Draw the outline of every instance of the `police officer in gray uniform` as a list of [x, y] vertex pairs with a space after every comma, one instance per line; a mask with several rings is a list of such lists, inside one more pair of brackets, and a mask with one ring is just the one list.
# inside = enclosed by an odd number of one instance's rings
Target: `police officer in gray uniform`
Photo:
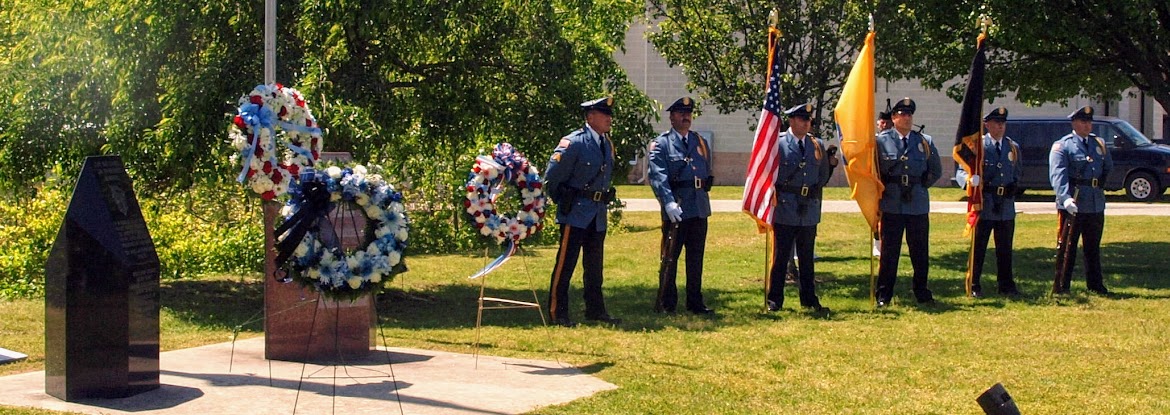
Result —
[[[1018, 144], [1004, 135], [1008, 109], [999, 107], [986, 114], [983, 119], [987, 132], [983, 139], [984, 154], [983, 175], [970, 176], [971, 185], [976, 186], [983, 184], [982, 207], [976, 228], [972, 254], [971, 285], [971, 296], [977, 298], [983, 296], [980, 280], [988, 243], [993, 232], [995, 236], [997, 274], [997, 290], [999, 294], [1013, 296], [1021, 295], [1013, 279], [1013, 245], [1015, 221], [1015, 200], [1020, 171], [1020, 154]], [[956, 172], [956, 181], [963, 187], [968, 182], [968, 174], [960, 165]]]
[[568, 314], [568, 289], [579, 255], [583, 258], [583, 282], [586, 319], [616, 324], [621, 320], [611, 317], [607, 312], [602, 294], [603, 272], [603, 250], [607, 227], [607, 208], [616, 191], [610, 186], [614, 160], [614, 150], [609, 135], [612, 119], [613, 98], [607, 97], [581, 103], [585, 113], [586, 125], [561, 139], [553, 153], [545, 173], [544, 189], [558, 206], [556, 220], [560, 227], [560, 244], [551, 277], [549, 295], [549, 313], [554, 323], [566, 327], [576, 326]]
[[1085, 106], [1070, 114], [1073, 132], [1056, 141], [1053, 145], [1049, 160], [1050, 181], [1054, 190], [1061, 231], [1058, 237], [1057, 268], [1057, 278], [1054, 282], [1054, 293], [1061, 294], [1069, 292], [1079, 238], [1083, 240], [1084, 248], [1086, 282], [1088, 290], [1100, 294], [1110, 293], [1103, 282], [1100, 258], [1100, 245], [1104, 224], [1105, 196], [1102, 187], [1108, 174], [1113, 167], [1113, 161], [1102, 139], [1092, 133], [1093, 107]]
[[813, 108], [811, 104], [800, 104], [785, 111], [790, 127], [778, 137], [780, 163], [776, 173], [776, 201], [772, 221], [774, 227], [773, 262], [766, 294], [766, 306], [769, 311], [778, 311], [783, 307], [785, 274], [795, 246], [798, 265], [799, 296], [801, 306], [819, 312], [828, 312], [828, 308], [822, 306], [815, 291], [814, 270], [814, 249], [817, 227], [821, 217], [822, 191], [837, 164], [836, 147], [831, 146], [827, 148], [823, 141], [809, 134]]
[[704, 303], [702, 292], [702, 270], [708, 221], [711, 211], [708, 193], [713, 179], [710, 173], [710, 145], [704, 138], [690, 129], [694, 102], [688, 96], [679, 99], [667, 108], [672, 129], [654, 138], [650, 151], [648, 179], [661, 208], [662, 225], [661, 265], [655, 311], [674, 313], [678, 300], [676, 280], [678, 257], [685, 246], [686, 252], [686, 309], [696, 314], [709, 314], [714, 311]]
[[906, 240], [913, 269], [912, 290], [918, 303], [930, 303], [934, 301], [932, 293], [927, 286], [929, 259], [928, 246], [929, 224], [929, 197], [928, 190], [941, 176], [941, 164], [937, 149], [931, 138], [913, 130], [913, 115], [917, 106], [909, 97], [896, 102], [892, 109], [893, 128], [878, 134], [876, 138], [876, 153], [878, 169], [885, 186], [879, 205], [881, 213], [880, 225], [881, 253], [876, 292], [876, 307], [886, 307], [892, 300], [903, 235]]

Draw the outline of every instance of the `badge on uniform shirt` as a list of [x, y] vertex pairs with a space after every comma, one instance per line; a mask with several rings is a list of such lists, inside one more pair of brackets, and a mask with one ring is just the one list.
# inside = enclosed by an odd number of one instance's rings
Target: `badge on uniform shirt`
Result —
[[1091, 163], [1093, 162], [1093, 158], [1090, 156], [1086, 158], [1087, 162]]

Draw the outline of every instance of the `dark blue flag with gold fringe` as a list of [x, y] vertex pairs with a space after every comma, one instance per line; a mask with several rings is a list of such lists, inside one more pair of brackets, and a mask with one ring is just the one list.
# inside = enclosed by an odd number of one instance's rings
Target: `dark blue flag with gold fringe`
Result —
[[[962, 105], [953, 153], [954, 159], [969, 173], [968, 177], [981, 176], [983, 163], [983, 126], [981, 121], [984, 86], [985, 57], [985, 45], [986, 33], [981, 33], [977, 39], [977, 48], [971, 66]], [[969, 181], [966, 185], [968, 200], [967, 218], [963, 236], [972, 238], [982, 206], [982, 182], [975, 186]], [[969, 258], [966, 282], [966, 291], [970, 296], [972, 283], [971, 266], [972, 258]]]

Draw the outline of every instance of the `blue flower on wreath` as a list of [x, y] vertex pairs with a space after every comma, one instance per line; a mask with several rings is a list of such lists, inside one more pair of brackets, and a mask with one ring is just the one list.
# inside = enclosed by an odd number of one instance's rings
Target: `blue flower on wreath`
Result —
[[[477, 157], [464, 187], [467, 195], [464, 204], [465, 211], [473, 218], [471, 222], [482, 235], [493, 238], [498, 244], [508, 240], [514, 243], [534, 234], [540, 230], [545, 208], [545, 197], [542, 190], [539, 172], [524, 156], [507, 143], [501, 143], [494, 147], [490, 157], [485, 155]], [[505, 193], [504, 186], [512, 186], [519, 191], [520, 201], [520, 210], [514, 214], [503, 213], [498, 210], [494, 199]]]
[[363, 293], [375, 290], [395, 275], [406, 270], [402, 254], [407, 245], [409, 222], [402, 204], [402, 196], [378, 174], [359, 164], [345, 167], [329, 166], [321, 170], [307, 170], [301, 175], [302, 183], [289, 191], [295, 195], [286, 205], [282, 212], [286, 220], [291, 220], [299, 212], [309, 206], [304, 189], [313, 185], [328, 192], [329, 204], [351, 203], [366, 215], [367, 223], [375, 232], [363, 249], [348, 253], [336, 246], [325, 246], [320, 239], [320, 232], [314, 229], [306, 233], [293, 252], [289, 262], [293, 265], [293, 280], [316, 287], [325, 297], [355, 298]]

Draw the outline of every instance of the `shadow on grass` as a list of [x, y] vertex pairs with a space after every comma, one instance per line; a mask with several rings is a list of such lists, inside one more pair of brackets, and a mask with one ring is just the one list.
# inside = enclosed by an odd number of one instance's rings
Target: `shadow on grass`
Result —
[[[729, 326], [751, 324], [762, 319], [777, 321], [792, 318], [838, 319], [850, 313], [896, 318], [906, 309], [912, 308], [929, 313], [944, 313], [976, 307], [1004, 307], [1013, 302], [1033, 304], [1074, 304], [1087, 302], [1089, 297], [1084, 293], [1083, 260], [1079, 261], [1074, 273], [1073, 295], [1051, 298], [1054, 249], [1040, 248], [1016, 249], [1014, 258], [1016, 283], [1024, 294], [1016, 299], [995, 295], [994, 247], [985, 261], [983, 286], [988, 297], [976, 300], [966, 299], [962, 273], [967, 264], [967, 252], [954, 251], [931, 256], [932, 270], [951, 270], [944, 275], [932, 275], [929, 283], [937, 302], [925, 305], [915, 304], [910, 293], [909, 267], [904, 257], [895, 291], [895, 307], [879, 310], [834, 308], [834, 312], [824, 315], [799, 310], [794, 297], [796, 286], [790, 286], [785, 310], [778, 313], [763, 313], [762, 279], [759, 284], [747, 283], [736, 289], [704, 287], [704, 295], [709, 305], [717, 309], [713, 316], [694, 315], [682, 310], [673, 316], [653, 313], [652, 304], [657, 287], [651, 282], [617, 284], [608, 283], [603, 290], [610, 314], [625, 321], [613, 329], [628, 331], [656, 331], [668, 328], [689, 331], [710, 331]], [[161, 304], [177, 317], [196, 325], [231, 329], [242, 324], [245, 331], [262, 332], [263, 302], [263, 282], [255, 279], [162, 281]], [[378, 312], [382, 326], [411, 329], [475, 328], [479, 285], [472, 283], [453, 283], [431, 287], [424, 291], [388, 290], [378, 297]], [[1102, 259], [1107, 285], [1117, 293], [1110, 298], [1170, 298], [1170, 278], [1163, 277], [1163, 270], [1170, 269], [1170, 256], [1156, 254], [1170, 252], [1170, 242], [1123, 242], [1102, 244]], [[866, 274], [842, 275], [818, 272], [818, 295], [832, 307], [836, 298], [846, 298], [862, 303], [869, 303], [870, 276]], [[542, 327], [542, 318], [537, 309], [484, 310], [482, 325], [492, 327]], [[586, 326], [605, 327], [584, 321], [579, 274], [574, 277], [569, 299], [571, 317]], [[521, 301], [534, 301], [533, 292], [527, 289], [492, 288], [490, 282], [485, 295]], [[547, 285], [536, 286], [536, 300], [547, 314]], [[857, 258], [829, 256], [817, 259], [824, 263], [862, 260]], [[546, 280], [537, 277], [537, 285]]]
[[[1170, 243], [1160, 242], [1121, 242], [1101, 244], [1102, 265], [1106, 286], [1113, 290], [1136, 288], [1151, 290], [1165, 290], [1170, 288], [1170, 278], [1165, 277], [1164, 270], [1170, 268], [1170, 257], [1158, 253], [1170, 252]], [[1055, 273], [1055, 248], [1027, 248], [1013, 250], [1014, 281], [1025, 294], [1019, 300], [1031, 302], [1048, 302], [1047, 294], [1051, 292]], [[962, 271], [967, 269], [968, 253], [964, 251], [955, 251], [932, 257], [932, 266]], [[937, 295], [962, 297], [966, 292], [963, 279], [932, 279], [931, 286]], [[985, 293], [995, 294], [996, 283], [995, 250], [991, 246], [985, 259], [981, 281]], [[1084, 288], [1084, 271], [1083, 250], [1078, 250], [1076, 265], [1073, 272], [1073, 291]], [[1162, 295], [1115, 293], [1112, 298], [1170, 298], [1170, 291]]]
[[252, 279], [218, 280], [163, 280], [160, 284], [160, 301], [162, 308], [170, 310], [175, 317], [199, 326], [230, 329], [242, 325], [242, 330], [259, 332], [263, 330], [264, 292], [263, 281]]

